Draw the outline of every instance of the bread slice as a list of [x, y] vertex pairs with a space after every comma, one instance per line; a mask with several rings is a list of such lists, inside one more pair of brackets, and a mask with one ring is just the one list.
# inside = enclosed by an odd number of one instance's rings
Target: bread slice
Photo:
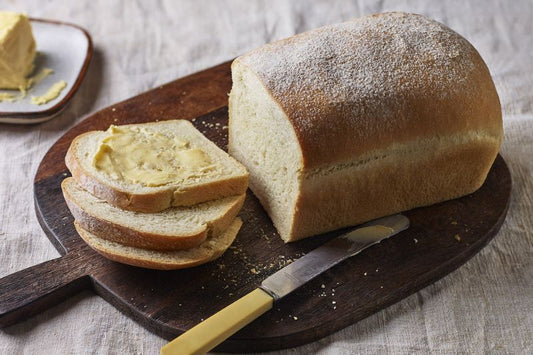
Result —
[[166, 270], [178, 269], [191, 267], [203, 264], [213, 260], [219, 257], [227, 250], [234, 240], [242, 224], [241, 219], [237, 217], [231, 224], [227, 230], [217, 237], [209, 237], [197, 247], [188, 250], [170, 251], [156, 251], [128, 246], [115, 242], [100, 238], [84, 229], [76, 222], [74, 222], [75, 228], [88, 245], [108, 259], [119, 262], [135, 266], [153, 269]]
[[176, 250], [193, 248], [202, 243], [206, 238], [211, 236], [216, 237], [228, 228], [237, 215], [243, 204], [245, 198], [244, 194], [206, 202], [197, 205], [184, 207], [173, 207], [157, 213], [146, 213], [123, 210], [111, 205], [104, 201], [99, 199], [80, 187], [73, 178], [66, 178], [61, 185], [66, 202], [77, 222], [84, 229], [101, 238], [134, 247], [156, 250]]
[[149, 212], [158, 212], [173, 206], [188, 206], [225, 197], [239, 195], [245, 193], [248, 185], [248, 173], [245, 167], [235, 160], [200, 133], [189, 121], [181, 120], [172, 120], [167, 121], [121, 126], [126, 128], [130, 127], [141, 128], [147, 131], [187, 141], [191, 148], [200, 149], [208, 156], [214, 168], [202, 173], [185, 177], [179, 181], [175, 181], [161, 186], [147, 186], [141, 183], [134, 183], [114, 178], [98, 169], [93, 164], [93, 160], [102, 139], [108, 135], [105, 131], [91, 131], [76, 137], [72, 142], [67, 152], [65, 159], [66, 164], [72, 175], [79, 185], [92, 194], [115, 206], [132, 211]]

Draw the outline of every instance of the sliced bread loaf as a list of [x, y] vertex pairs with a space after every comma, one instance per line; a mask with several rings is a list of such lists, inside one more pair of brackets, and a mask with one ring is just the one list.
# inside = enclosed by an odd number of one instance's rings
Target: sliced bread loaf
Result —
[[186, 268], [196, 266], [213, 260], [221, 256], [229, 247], [235, 238], [242, 224], [241, 218], [236, 218], [231, 224], [227, 230], [217, 237], [209, 237], [197, 247], [188, 250], [170, 251], [156, 251], [128, 246], [115, 242], [100, 238], [84, 229], [76, 222], [74, 222], [76, 229], [80, 235], [88, 245], [108, 259], [119, 262], [135, 266], [154, 269], [166, 270]]
[[228, 228], [237, 215], [243, 204], [245, 198], [244, 194], [224, 198], [206, 202], [192, 206], [170, 208], [160, 212], [152, 213], [146, 213], [123, 210], [111, 205], [87, 192], [78, 185], [73, 178], [66, 178], [61, 185], [66, 202], [78, 224], [84, 229], [101, 238], [130, 246], [155, 250], [172, 250], [187, 249], [195, 247], [202, 243], [207, 237], [219, 235]]
[[229, 152], [249, 169], [251, 188], [269, 214], [283, 239], [289, 242], [417, 207], [424, 206], [472, 193], [482, 185], [497, 154], [503, 137], [501, 107], [489, 70], [476, 50], [468, 41], [444, 25], [419, 15], [403, 13], [383, 13], [320, 28], [264, 46], [236, 59], [232, 65], [232, 88], [229, 98]]
[[[211, 200], [245, 193], [248, 185], [248, 173], [246, 168], [202, 135], [189, 121], [181, 120], [167, 121], [119, 126], [111, 126], [108, 131], [93, 131], [80, 135], [73, 140], [65, 158], [66, 165], [79, 185], [92, 194], [115, 206], [128, 210], [144, 212], [158, 212], [173, 206], [188, 206]], [[119, 151], [106, 142], [117, 132], [133, 135], [129, 139], [132, 143], [123, 145], [127, 151]], [[169, 175], [152, 183], [147, 183], [142, 177], [161, 176], [161, 164], [170, 164]], [[107, 165], [118, 170], [109, 172], [102, 168], [96, 159], [103, 156], [110, 163]], [[128, 169], [123, 169], [120, 159], [126, 160], [129, 165]], [[204, 164], [197, 164], [199, 160]]]

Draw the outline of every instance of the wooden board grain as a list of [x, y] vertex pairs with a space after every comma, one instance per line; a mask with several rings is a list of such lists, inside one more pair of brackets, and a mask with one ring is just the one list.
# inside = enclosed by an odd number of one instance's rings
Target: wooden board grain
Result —
[[[68, 174], [63, 159], [71, 140], [77, 135], [88, 130], [105, 129], [111, 124], [131, 123], [180, 118], [189, 119], [210, 139], [225, 149], [227, 142], [227, 94], [231, 85], [229, 62], [162, 86], [151, 91], [98, 112], [85, 120], [64, 135], [45, 156], [35, 177], [35, 202], [38, 219], [49, 238], [63, 256], [0, 279], [0, 325], [7, 326], [49, 307], [83, 289], [90, 288], [124, 313], [163, 338], [171, 339], [257, 287], [264, 278], [343, 231], [337, 231], [287, 245], [283, 243], [257, 199], [249, 191], [241, 214], [244, 224], [232, 248], [215, 262], [187, 270], [167, 271], [148, 270], [111, 262], [90, 249], [75, 232], [72, 217], [62, 197], [60, 183]], [[216, 350], [234, 352], [271, 350], [292, 347], [316, 340], [343, 328], [400, 300], [443, 277], [464, 263], [490, 241], [503, 222], [509, 203], [511, 179], [504, 159], [498, 156], [483, 187], [474, 194], [455, 200], [406, 212], [411, 221], [410, 229], [335, 267], [279, 302], [274, 308], [219, 346]]]

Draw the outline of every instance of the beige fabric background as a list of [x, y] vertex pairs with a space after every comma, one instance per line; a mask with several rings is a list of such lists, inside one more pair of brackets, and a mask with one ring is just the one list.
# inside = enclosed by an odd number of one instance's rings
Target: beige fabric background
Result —
[[[502, 152], [512, 171], [514, 186], [509, 214], [500, 232], [486, 248], [456, 272], [397, 304], [335, 334], [308, 345], [274, 353], [369, 354], [455, 354], [533, 354], [533, 348], [533, 1], [526, 1], [310, 1], [95, 1], [0, 1], [0, 9], [24, 11], [32, 16], [73, 22], [85, 27], [93, 36], [95, 52], [86, 80], [66, 111], [50, 122], [35, 126], [0, 125], [0, 277], [59, 256], [40, 228], [33, 209], [32, 182], [38, 165], [46, 151], [63, 133], [90, 113], [171, 80], [225, 61], [267, 42], [320, 26], [375, 12], [398, 10], [422, 13], [443, 22], [469, 39], [479, 51], [491, 70], [501, 99], [504, 113], [505, 139]], [[105, 353], [156, 354], [165, 342], [120, 313], [92, 292], [87, 291], [50, 310], [0, 332], [0, 354], [79, 354]]]

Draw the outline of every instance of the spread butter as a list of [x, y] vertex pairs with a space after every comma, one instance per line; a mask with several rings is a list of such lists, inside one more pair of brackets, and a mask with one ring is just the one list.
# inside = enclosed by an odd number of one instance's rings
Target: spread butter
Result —
[[30, 101], [34, 104], [39, 105], [45, 104], [58, 97], [63, 89], [67, 86], [67, 83], [63, 80], [62, 80], [53, 84], [44, 95], [40, 96], [33, 96]]
[[139, 183], [146, 186], [158, 186], [183, 181], [190, 178], [202, 176], [214, 168], [209, 156], [200, 149], [192, 147], [188, 141], [175, 137], [168, 136], [160, 132], [151, 131], [144, 128], [135, 127], [117, 126], [112, 125], [106, 132], [105, 136], [101, 141], [94, 156], [93, 165], [96, 169], [116, 180], [134, 183]]

